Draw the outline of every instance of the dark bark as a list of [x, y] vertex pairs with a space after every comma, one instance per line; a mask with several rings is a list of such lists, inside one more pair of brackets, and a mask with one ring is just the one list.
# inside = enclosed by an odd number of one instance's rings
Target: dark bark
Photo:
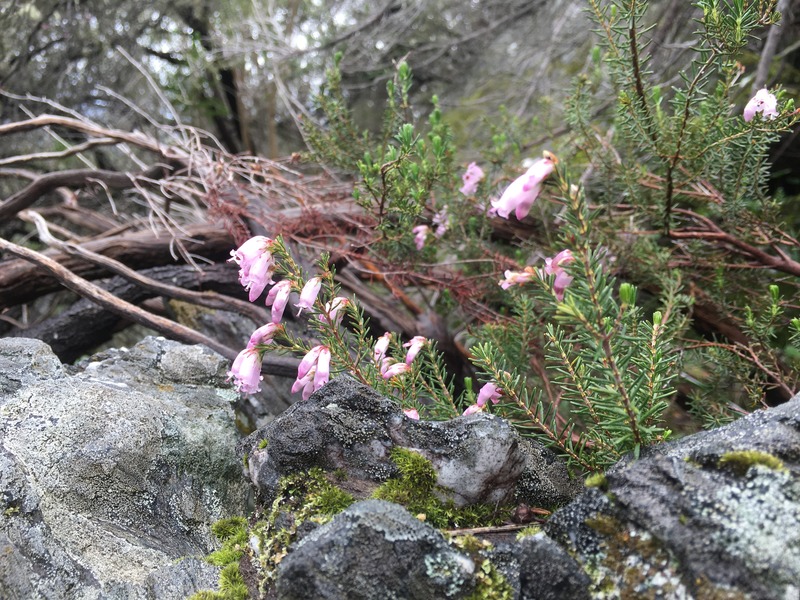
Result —
[[[177, 262], [170, 253], [171, 237], [169, 233], [162, 232], [158, 238], [150, 230], [86, 242], [82, 247], [113, 258], [136, 270]], [[54, 278], [45, 274], [34, 265], [21, 259], [0, 261], [0, 309], [25, 303], [46, 294], [60, 289], [60, 285]], [[186, 249], [193, 254], [215, 261], [225, 260], [235, 245], [234, 238], [220, 226], [210, 225], [199, 225], [186, 228], [191, 240], [184, 242]], [[48, 251], [43, 254], [52, 258], [74, 273], [86, 279], [94, 279], [109, 275], [106, 271], [77, 257], [69, 256], [56, 252]], [[229, 266], [235, 273], [235, 268]]]

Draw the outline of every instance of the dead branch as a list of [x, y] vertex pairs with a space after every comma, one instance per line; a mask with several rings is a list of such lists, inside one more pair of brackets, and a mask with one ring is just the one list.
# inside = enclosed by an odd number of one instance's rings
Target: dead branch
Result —
[[159, 179], [167, 175], [169, 169], [166, 165], [157, 164], [140, 173], [131, 173], [103, 170], [83, 169], [67, 170], [49, 173], [36, 177], [31, 183], [8, 198], [0, 204], [0, 219], [8, 219], [20, 211], [27, 208], [43, 195], [60, 187], [84, 187], [98, 183], [112, 189], [127, 189], [135, 186], [136, 180]]
[[43, 269], [58, 280], [65, 287], [124, 318], [160, 332], [168, 338], [191, 344], [202, 344], [231, 360], [239, 353], [196, 331], [167, 319], [149, 313], [141, 308], [119, 299], [107, 291], [76, 275], [49, 257], [0, 238], [0, 249], [32, 263]]
[[83, 248], [77, 245], [61, 241], [51, 235], [47, 223], [40, 215], [33, 211], [27, 211], [20, 216], [25, 220], [31, 220], [35, 224], [40, 240], [45, 244], [59, 249], [69, 255], [82, 258], [111, 272], [116, 274], [150, 292], [209, 308], [235, 312], [247, 316], [257, 323], [267, 322], [267, 311], [249, 302], [228, 297], [224, 297], [212, 292], [198, 292], [189, 290], [173, 285], [169, 285], [149, 278], [113, 259]]
[[[80, 246], [86, 250], [109, 257], [136, 269], [173, 263], [175, 259], [171, 254], [172, 235], [164, 230], [129, 233], [85, 242]], [[27, 260], [9, 260], [0, 262], [0, 309], [25, 303], [60, 288], [58, 281]], [[219, 225], [200, 224], [186, 227], [186, 249], [194, 255], [213, 260], [228, 258], [230, 250], [236, 246], [232, 236]], [[106, 270], [76, 257], [50, 250], [41, 254], [78, 276], [87, 279], [94, 279], [107, 274]]]

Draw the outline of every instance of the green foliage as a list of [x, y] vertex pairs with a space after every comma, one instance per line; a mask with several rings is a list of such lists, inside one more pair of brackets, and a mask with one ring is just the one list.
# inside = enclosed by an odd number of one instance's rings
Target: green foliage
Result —
[[[391, 378], [384, 376], [388, 365], [402, 363], [405, 350], [401, 336], [390, 334], [386, 362], [373, 356], [376, 339], [357, 299], [348, 299], [345, 320], [332, 323], [328, 311], [340, 292], [326, 255], [317, 265], [325, 286], [307, 321], [313, 337], [331, 350], [333, 373], [348, 373], [427, 419], [448, 419], [468, 410], [489, 411], [509, 419], [521, 433], [539, 439], [561, 453], [575, 469], [593, 473], [672, 435], [666, 417], [681, 384], [696, 422], [708, 426], [723, 423], [765, 404], [768, 391], [788, 399], [798, 387], [800, 368], [800, 323], [796, 308], [782, 298], [795, 290], [800, 242], [781, 222], [781, 205], [768, 195], [769, 146], [799, 122], [792, 103], [777, 89], [779, 115], [772, 119], [758, 113], [750, 122], [731, 112], [732, 103], [743, 103], [738, 57], [758, 28], [775, 23], [774, 2], [698, 2], [702, 12], [691, 60], [668, 88], [654, 83], [649, 51], [648, 1], [588, 0], [601, 42], [565, 103], [564, 118], [573, 136], [530, 214], [522, 223], [502, 223], [487, 214], [488, 202], [521, 174], [511, 163], [519, 160], [532, 134], [507, 112], [490, 125], [492, 147], [484, 152], [485, 177], [471, 194], [456, 191], [455, 146], [435, 98], [427, 125], [416, 124], [409, 98], [411, 71], [407, 61], [400, 62], [387, 85], [387, 104], [380, 133], [359, 131], [348, 108], [337, 57], [317, 104], [327, 127], [307, 129], [315, 158], [355, 178], [354, 198], [376, 235], [361, 247], [368, 258], [398, 274], [391, 283], [420, 298], [452, 329], [466, 329], [470, 356], [479, 377], [455, 381], [432, 340], [426, 340], [418, 358]], [[427, 224], [446, 207], [449, 230], [427, 238], [421, 251], [414, 248], [412, 228]], [[278, 239], [274, 254], [297, 292], [307, 277]], [[284, 332], [276, 340], [281, 351], [308, 353], [309, 342]], [[613, 88], [613, 111], [601, 111], [609, 85]], [[562, 266], [542, 257], [565, 254], [571, 253]], [[490, 383], [496, 391], [488, 402], [480, 393]], [[431, 283], [445, 288], [430, 300]], [[505, 271], [503, 290], [495, 284]], [[578, 184], [570, 176], [583, 171]]]
[[394, 78], [387, 81], [387, 103], [382, 130], [376, 137], [366, 131], [358, 132], [342, 92], [339, 65], [342, 55], [337, 55], [333, 67], [326, 72], [326, 85], [316, 100], [319, 109], [326, 117], [327, 128], [323, 130], [312, 124], [306, 126], [305, 134], [316, 160], [358, 175], [358, 184], [353, 193], [354, 201], [375, 216], [380, 234], [378, 246], [391, 256], [398, 257], [408, 253], [412, 247], [411, 229], [422, 214], [437, 184], [446, 179], [451, 169], [453, 153], [450, 130], [442, 118], [437, 97], [433, 98], [426, 133], [419, 133], [412, 117], [413, 111], [409, 101], [412, 78], [411, 69], [405, 60], [398, 64]]
[[411, 450], [395, 446], [391, 452], [391, 457], [400, 470], [400, 477], [388, 480], [375, 490], [372, 497], [401, 504], [410, 512], [436, 528], [468, 527], [482, 525], [489, 525], [502, 522], [507, 515], [500, 514], [495, 506], [475, 505], [458, 508], [450, 501], [442, 501], [437, 495], [436, 473], [431, 463], [418, 453]]

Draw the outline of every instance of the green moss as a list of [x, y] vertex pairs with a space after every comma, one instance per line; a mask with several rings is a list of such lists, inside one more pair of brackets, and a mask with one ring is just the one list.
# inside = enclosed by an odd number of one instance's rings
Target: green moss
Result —
[[475, 576], [476, 582], [476, 586], [475, 590], [468, 598], [468, 600], [513, 600], [514, 596], [514, 591], [511, 585], [490, 560], [484, 559], [480, 564]]
[[527, 527], [526, 527], [518, 532], [516, 536], [516, 540], [519, 541], [526, 537], [538, 534], [542, 531], [541, 527], [538, 525], [532, 525]]
[[305, 521], [312, 521], [322, 525], [356, 501], [351, 495], [335, 486], [328, 478], [322, 469], [314, 468], [307, 472], [286, 476], [281, 479], [277, 496], [264, 519], [255, 524], [250, 533], [257, 541], [258, 551], [253, 559], [258, 564], [262, 587], [267, 587], [273, 583], [277, 575], [277, 566], [288, 552], [288, 547], [295, 541], [298, 527]]
[[213, 524], [211, 528], [213, 533], [222, 543], [221, 548], [209, 554], [206, 560], [212, 564], [223, 567], [233, 564], [237, 565], [242, 556], [247, 544], [247, 522], [245, 518], [241, 517], [233, 517], [228, 519], [224, 519]]
[[233, 563], [223, 568], [220, 577], [219, 591], [226, 600], [247, 600], [249, 597], [249, 592], [241, 574], [237, 563]]
[[208, 590], [202, 590], [197, 592], [189, 597], [188, 600], [220, 600], [224, 598], [223, 594], [219, 592]]
[[446, 528], [485, 526], [503, 523], [509, 516], [510, 508], [498, 512], [497, 506], [477, 505], [457, 508], [452, 501], [443, 502], [435, 493], [438, 489], [436, 472], [431, 462], [416, 452], [405, 448], [394, 447], [391, 452], [391, 458], [399, 468], [400, 477], [388, 480], [374, 491], [371, 497], [401, 504], [409, 511], [436, 528]]
[[599, 472], [588, 476], [585, 480], [585, 486], [588, 488], [594, 487], [602, 489], [606, 489], [608, 484], [607, 479], [604, 473]]
[[267, 447], [269, 442], [268, 441], [267, 439], [261, 439], [258, 443], [258, 449], [263, 449]]
[[494, 547], [491, 543], [471, 535], [454, 536], [451, 540], [452, 545], [468, 555], [478, 567], [475, 574], [476, 589], [466, 599], [471, 600], [512, 600], [514, 596], [513, 588], [502, 574], [490, 560], [483, 555]]
[[781, 472], [785, 472], [786, 468], [780, 459], [771, 454], [755, 450], [744, 450], [740, 451], [733, 451], [723, 454], [717, 463], [721, 467], [727, 467], [734, 471], [734, 473], [741, 476], [745, 474], [751, 466], [757, 465], [761, 465], [773, 470]]

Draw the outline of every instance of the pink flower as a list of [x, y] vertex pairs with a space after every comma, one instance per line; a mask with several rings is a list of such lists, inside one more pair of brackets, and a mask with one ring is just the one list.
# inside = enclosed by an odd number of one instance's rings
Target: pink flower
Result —
[[271, 252], [272, 240], [264, 236], [254, 236], [243, 243], [238, 249], [231, 251], [231, 260], [240, 266], [239, 277], [240, 282], [249, 293], [249, 299], [252, 303], [260, 296], [266, 286], [271, 283], [275, 265]]
[[383, 358], [382, 365], [380, 370], [384, 379], [388, 380], [392, 378], [403, 374], [411, 370], [411, 368], [407, 363], [398, 362], [391, 358]]
[[344, 313], [340, 312], [350, 303], [349, 299], [337, 295], [333, 300], [325, 304], [323, 313], [319, 313], [319, 320], [326, 321], [338, 325], [342, 320]]
[[525, 269], [521, 272], [506, 270], [504, 274], [505, 278], [504, 280], [499, 282], [499, 284], [504, 290], [515, 285], [519, 285], [530, 281], [534, 274], [534, 270], [530, 267], [525, 267]]
[[253, 332], [248, 343], [247, 348], [253, 348], [260, 344], [268, 344], [272, 342], [275, 335], [282, 327], [274, 323], [269, 323], [261, 327], [260, 327]]
[[745, 107], [743, 113], [743, 117], [746, 122], [750, 122], [754, 117], [756, 113], [761, 113], [763, 118], [771, 120], [778, 116], [777, 105], [777, 100], [774, 94], [769, 93], [766, 88], [762, 88], [751, 98]]
[[330, 349], [326, 347], [323, 347], [319, 354], [317, 361], [316, 370], [313, 381], [314, 391], [318, 390], [329, 381], [330, 375], [330, 366], [331, 356]]
[[403, 411], [405, 415], [406, 416], [411, 419], [415, 420], [419, 420], [420, 418], [417, 410], [415, 409], [404, 409]]
[[292, 394], [302, 390], [302, 396], [303, 400], [307, 400], [310, 395], [328, 382], [330, 373], [330, 349], [321, 345], [312, 348], [304, 357], [301, 361], [298, 367], [298, 376], [291, 389]]
[[483, 179], [485, 175], [482, 169], [474, 162], [471, 162], [468, 166], [464, 174], [462, 175], [463, 185], [460, 189], [461, 193], [468, 196], [473, 194], [476, 192], [479, 182]]
[[448, 210], [446, 206], [443, 208], [433, 216], [432, 222], [436, 226], [434, 234], [437, 237], [442, 237], [446, 232], [449, 226]]
[[316, 373], [316, 366], [313, 366], [306, 375], [301, 378], [299, 377], [294, 383], [291, 389], [291, 393], [297, 393], [298, 391], [302, 391], [302, 399], [307, 400], [314, 391], [314, 385], [313, 381]]
[[420, 336], [415, 336], [408, 342], [402, 345], [404, 347], [409, 348], [405, 360], [406, 365], [410, 365], [423, 346], [427, 341], [426, 337]]
[[430, 229], [427, 225], [420, 225], [413, 228], [412, 231], [415, 235], [415, 244], [417, 249], [420, 250], [423, 248]]
[[564, 249], [552, 258], [546, 258], [544, 271], [548, 275], [558, 274], [558, 272], [563, 271], [562, 265], [569, 264], [575, 260], [570, 249]]
[[232, 365], [231, 369], [227, 374], [227, 381], [234, 379], [234, 384], [238, 392], [245, 394], [252, 394], [260, 391], [261, 371], [262, 357], [260, 352], [254, 348], [247, 348], [238, 354]]
[[504, 392], [498, 386], [491, 382], [487, 382], [480, 390], [476, 402], [477, 406], [482, 407], [490, 400], [493, 404], [497, 404]]
[[320, 291], [322, 281], [320, 277], [312, 277], [307, 281], [302, 290], [300, 295], [299, 302], [294, 306], [299, 307], [298, 316], [301, 314], [303, 309], [311, 309]]
[[303, 358], [298, 366], [298, 379], [304, 378], [308, 374], [312, 367], [315, 367], [320, 353], [325, 346], [317, 345], [310, 350]]
[[477, 413], [483, 411], [483, 408], [477, 404], [474, 404], [470, 406], [463, 412], [463, 416], [465, 416]]
[[569, 249], [565, 249], [552, 258], [545, 258], [546, 265], [543, 270], [545, 275], [555, 275], [555, 279], [553, 285], [553, 291], [558, 301], [563, 301], [565, 291], [574, 278], [564, 270], [563, 266], [574, 261], [574, 257]]
[[388, 332], [386, 332], [376, 341], [373, 352], [374, 360], [376, 364], [380, 364], [385, 357], [391, 338], [391, 334]]
[[271, 313], [271, 319], [273, 323], [280, 323], [291, 292], [291, 282], [288, 280], [282, 280], [274, 285], [269, 292], [265, 302], [266, 306], [272, 306]]
[[554, 171], [557, 160], [550, 152], [544, 152], [544, 158], [538, 160], [530, 167], [526, 173], [518, 178], [508, 186], [499, 199], [491, 201], [499, 217], [507, 219], [510, 212], [514, 209], [517, 220], [521, 220], [525, 218], [542, 189], [543, 181]]

